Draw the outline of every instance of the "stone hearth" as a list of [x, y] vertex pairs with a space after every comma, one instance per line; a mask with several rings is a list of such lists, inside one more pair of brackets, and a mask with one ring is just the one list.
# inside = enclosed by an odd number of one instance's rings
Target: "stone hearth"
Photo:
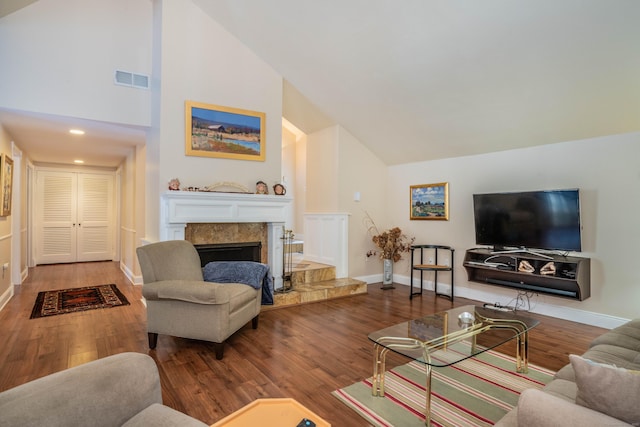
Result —
[[366, 282], [350, 278], [336, 278], [336, 269], [332, 266], [313, 262], [306, 260], [301, 260], [298, 262], [294, 262], [291, 274], [291, 283], [285, 282], [288, 287], [290, 284], [293, 289], [285, 293], [274, 293], [274, 306], [263, 306], [262, 309], [267, 310], [284, 307], [316, 302], [351, 296], [359, 294], [367, 293], [367, 286]]

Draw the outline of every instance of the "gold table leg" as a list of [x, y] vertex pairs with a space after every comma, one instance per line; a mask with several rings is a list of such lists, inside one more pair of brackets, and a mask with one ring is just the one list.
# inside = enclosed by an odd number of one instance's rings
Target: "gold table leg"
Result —
[[375, 396], [384, 397], [385, 372], [386, 370], [386, 355], [389, 349], [384, 347], [378, 344], [374, 344], [374, 369], [372, 381], [372, 395]]
[[517, 336], [517, 342], [516, 365], [516, 371], [519, 373], [528, 373], [529, 346], [529, 337], [528, 330]]
[[428, 364], [424, 366], [426, 366], [426, 380], [425, 389], [426, 393], [425, 412], [425, 425], [430, 427], [431, 423], [431, 380], [432, 366]]

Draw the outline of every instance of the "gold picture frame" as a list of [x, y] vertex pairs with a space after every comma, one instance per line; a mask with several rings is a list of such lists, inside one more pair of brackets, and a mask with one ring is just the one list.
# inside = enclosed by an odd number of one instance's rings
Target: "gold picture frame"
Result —
[[449, 195], [448, 182], [443, 183], [427, 184], [414, 185], [410, 186], [410, 220], [449, 220]]
[[241, 160], [264, 161], [266, 157], [265, 124], [265, 113], [190, 101], [185, 101], [185, 125], [186, 155]]
[[12, 194], [13, 172], [13, 160], [6, 154], [2, 154], [0, 158], [0, 217], [5, 217], [11, 215]]

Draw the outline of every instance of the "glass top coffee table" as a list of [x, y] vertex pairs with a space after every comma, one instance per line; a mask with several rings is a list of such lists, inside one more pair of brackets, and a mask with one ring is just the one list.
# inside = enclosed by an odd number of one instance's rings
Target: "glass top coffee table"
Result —
[[431, 419], [431, 367], [446, 367], [484, 352], [514, 339], [516, 340], [516, 371], [524, 373], [528, 372], [528, 331], [539, 324], [537, 320], [523, 316], [510, 311], [500, 311], [472, 305], [466, 305], [391, 326], [369, 334], [369, 339], [374, 342], [374, 364], [372, 386], [372, 395], [384, 397], [385, 358], [389, 350], [424, 364], [426, 368], [426, 397], [425, 424], [429, 427]]

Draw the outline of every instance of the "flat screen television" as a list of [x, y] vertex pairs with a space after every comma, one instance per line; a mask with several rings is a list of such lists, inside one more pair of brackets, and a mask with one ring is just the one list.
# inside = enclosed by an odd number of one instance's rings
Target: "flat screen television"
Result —
[[564, 190], [552, 190], [485, 194], [473, 194], [476, 244], [493, 246], [495, 251], [513, 248], [524, 249], [536, 249], [570, 251], [581, 251], [581, 231], [579, 189], [568, 189]]

